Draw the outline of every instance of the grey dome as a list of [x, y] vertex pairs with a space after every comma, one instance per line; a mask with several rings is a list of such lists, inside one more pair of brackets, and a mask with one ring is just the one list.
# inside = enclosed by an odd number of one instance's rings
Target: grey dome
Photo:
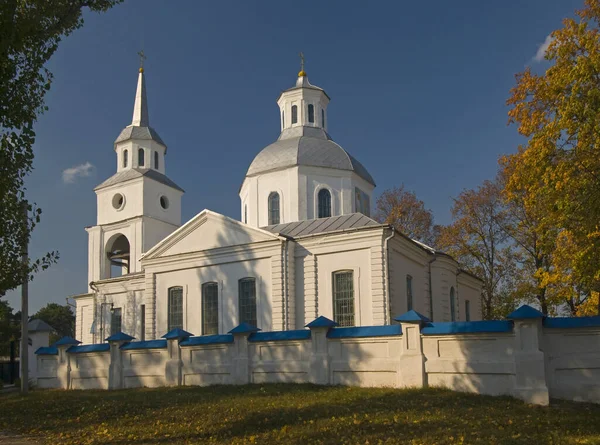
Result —
[[246, 176], [252, 176], [270, 171], [299, 165], [320, 167], [352, 171], [372, 185], [376, 185], [374, 180], [365, 167], [331, 139], [323, 129], [310, 127], [296, 127], [283, 130], [278, 140], [265, 148], [255, 157], [248, 170]]

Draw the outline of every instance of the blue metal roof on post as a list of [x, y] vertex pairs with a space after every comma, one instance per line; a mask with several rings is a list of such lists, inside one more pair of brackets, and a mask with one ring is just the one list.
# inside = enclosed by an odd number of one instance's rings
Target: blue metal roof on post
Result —
[[331, 328], [339, 325], [338, 324], [338, 323], [323, 316], [320, 316], [314, 320], [306, 325], [305, 327], [312, 328]]
[[117, 333], [112, 335], [104, 340], [110, 342], [115, 341], [130, 341], [135, 339], [135, 337], [133, 337], [121, 331]]
[[58, 355], [58, 349], [54, 346], [50, 346], [46, 347], [42, 347], [38, 348], [35, 352], [36, 355]]
[[170, 331], [166, 334], [161, 337], [161, 338], [169, 340], [172, 339], [183, 339], [188, 338], [193, 336], [193, 334], [186, 331], [180, 328], [175, 328]]
[[400, 322], [417, 323], [425, 323], [430, 322], [430, 319], [425, 316], [414, 310], [411, 310], [403, 314], [394, 318], [394, 320]]
[[228, 332], [231, 334], [243, 334], [247, 333], [249, 334], [255, 332], [261, 331], [262, 330], [248, 323], [244, 322]]
[[528, 305], [523, 305], [510, 314], [505, 318], [514, 320], [521, 319], [527, 319], [544, 318], [544, 315], [539, 311], [532, 307]]
[[81, 344], [81, 342], [71, 337], [67, 336], [65, 336], [59, 340], [53, 345], [56, 346], [64, 346]]

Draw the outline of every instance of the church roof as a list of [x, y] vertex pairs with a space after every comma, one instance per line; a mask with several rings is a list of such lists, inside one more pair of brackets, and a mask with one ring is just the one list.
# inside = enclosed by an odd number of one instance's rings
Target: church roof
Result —
[[299, 165], [320, 167], [352, 171], [371, 184], [375, 185], [375, 181], [363, 165], [336, 143], [329, 136], [323, 129], [319, 128], [301, 126], [283, 130], [278, 140], [265, 148], [255, 157], [248, 170], [246, 176], [251, 176], [270, 171]]
[[263, 227], [263, 229], [273, 233], [293, 238], [309, 235], [319, 234], [329, 232], [354, 229], [366, 227], [379, 226], [383, 226], [374, 220], [360, 213], [352, 213], [352, 214], [294, 222]]
[[183, 192], [185, 191], [165, 175], [153, 169], [132, 168], [117, 173], [106, 180], [94, 188], [95, 191], [117, 184], [145, 176], [158, 182]]
[[40, 319], [34, 319], [28, 322], [28, 331], [31, 332], [45, 332], [43, 331], [50, 332], [55, 331], [55, 329], [53, 328], [44, 321]]
[[128, 126], [123, 129], [115, 141], [115, 144], [131, 139], [148, 140], [153, 140], [157, 142], [166, 147], [166, 145], [156, 131], [152, 127], [146, 126]]

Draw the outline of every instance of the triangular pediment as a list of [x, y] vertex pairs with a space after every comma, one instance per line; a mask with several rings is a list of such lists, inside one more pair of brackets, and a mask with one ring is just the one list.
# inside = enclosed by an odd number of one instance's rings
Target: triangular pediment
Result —
[[143, 255], [142, 261], [150, 259], [203, 251], [218, 248], [229, 247], [249, 244], [264, 241], [276, 240], [280, 238], [262, 229], [257, 229], [225, 216], [208, 210], [204, 210], [164, 239]]

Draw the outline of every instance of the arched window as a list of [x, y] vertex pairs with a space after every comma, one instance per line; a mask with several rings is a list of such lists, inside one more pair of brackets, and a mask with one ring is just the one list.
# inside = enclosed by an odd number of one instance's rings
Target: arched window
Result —
[[285, 114], [283, 110], [282, 113], [282, 128], [285, 128]]
[[308, 119], [309, 123], [314, 123], [315, 120], [314, 115], [314, 106], [313, 104], [309, 104], [308, 107]]
[[202, 335], [214, 335], [218, 334], [218, 320], [219, 316], [218, 311], [218, 283], [214, 282], [211, 282], [202, 284]]
[[406, 289], [407, 295], [407, 311], [409, 311], [413, 309], [413, 297], [412, 280], [412, 276], [407, 274], [406, 279], [406, 283], [407, 291]]
[[157, 151], [155, 151], [154, 154], [154, 167], [157, 171], [159, 168], [159, 155]]
[[257, 327], [257, 312], [256, 289], [256, 282], [254, 278], [244, 278], [239, 280], [239, 323], [247, 323], [253, 326]]
[[321, 109], [322, 125], [323, 129], [325, 129], [325, 114], [324, 109]]
[[354, 295], [354, 290], [353, 271], [338, 271], [333, 273], [333, 313], [334, 319], [340, 327], [347, 326], [355, 326]]
[[451, 321], [456, 321], [456, 317], [455, 298], [455, 291], [454, 287], [451, 287], [450, 292], [450, 303]]
[[123, 167], [126, 168], [128, 164], [128, 150], [124, 150], [123, 153]]
[[145, 164], [145, 155], [144, 150], [143, 148], [139, 148], [138, 151], [138, 165], [139, 167], [143, 167]]
[[471, 321], [470, 310], [470, 302], [469, 300], [465, 300], [465, 320], [467, 321]]
[[329, 190], [325, 189], [321, 189], [318, 194], [318, 218], [325, 218], [331, 216], [331, 194]]
[[291, 109], [292, 113], [292, 124], [293, 124], [297, 123], [298, 117], [298, 110], [296, 105], [293, 105]]
[[280, 224], [280, 198], [278, 192], [272, 192], [268, 198], [268, 225], [273, 225]]
[[168, 293], [168, 332], [176, 328], [180, 328], [183, 329], [183, 287], [175, 287], [169, 288]]

